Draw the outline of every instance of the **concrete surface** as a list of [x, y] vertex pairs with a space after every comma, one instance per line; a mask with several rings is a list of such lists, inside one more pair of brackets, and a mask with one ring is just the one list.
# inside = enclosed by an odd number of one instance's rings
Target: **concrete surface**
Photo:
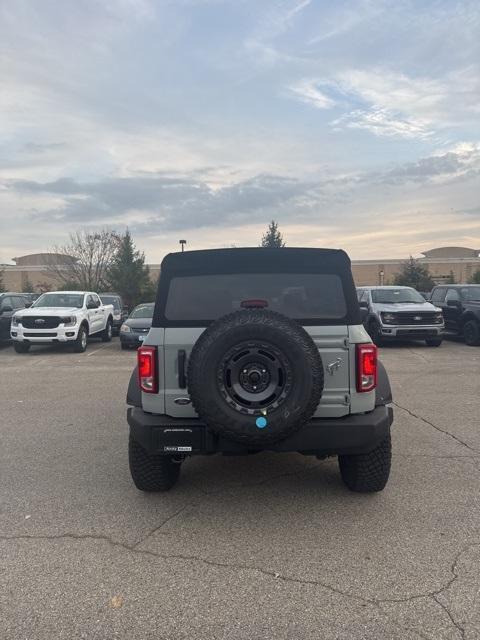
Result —
[[126, 457], [127, 434], [124, 397], [135, 354], [121, 351], [117, 339], [108, 345], [93, 341], [84, 355], [56, 348], [35, 348], [28, 354], [16, 355], [10, 347], [0, 348], [0, 501], [0, 637], [4, 640], [102, 639], [210, 640], [323, 639], [480, 639], [480, 457], [479, 396], [480, 350], [451, 341], [436, 349], [414, 344], [382, 348], [382, 357], [392, 378], [395, 401], [393, 474], [384, 493], [373, 495], [352, 495], [342, 486], [335, 459], [321, 462], [295, 454], [265, 454], [244, 458], [195, 458], [184, 463], [180, 483], [169, 494], [143, 495], [131, 484]]

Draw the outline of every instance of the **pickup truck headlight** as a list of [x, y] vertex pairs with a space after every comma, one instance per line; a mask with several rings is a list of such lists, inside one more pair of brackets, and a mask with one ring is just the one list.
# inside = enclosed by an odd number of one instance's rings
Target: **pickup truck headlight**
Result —
[[444, 322], [443, 313], [441, 312], [437, 313], [436, 313], [434, 317], [434, 323], [437, 324], [441, 324]]
[[63, 317], [62, 316], [61, 321], [64, 325], [65, 326], [75, 326], [77, 322], [77, 318], [74, 316], [70, 316], [66, 317]]
[[129, 326], [123, 323], [120, 329], [121, 332], [124, 333], [130, 332], [131, 330]]
[[12, 326], [18, 326], [21, 322], [22, 318], [18, 316], [14, 315], [12, 318], [11, 322]]
[[397, 321], [396, 315], [392, 313], [382, 313], [381, 316], [382, 320], [384, 324], [395, 324]]

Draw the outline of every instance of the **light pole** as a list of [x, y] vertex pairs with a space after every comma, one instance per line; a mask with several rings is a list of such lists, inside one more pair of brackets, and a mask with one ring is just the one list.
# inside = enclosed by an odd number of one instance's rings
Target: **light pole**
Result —
[[184, 252], [184, 247], [187, 242], [185, 239], [181, 239], [180, 238], [179, 243], [181, 246], [181, 251]]

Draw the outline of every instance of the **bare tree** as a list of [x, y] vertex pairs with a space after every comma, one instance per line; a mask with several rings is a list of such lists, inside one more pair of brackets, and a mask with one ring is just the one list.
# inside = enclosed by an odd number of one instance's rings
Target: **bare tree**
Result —
[[69, 286], [83, 290], [99, 291], [108, 286], [107, 272], [111, 266], [119, 246], [119, 237], [116, 231], [104, 230], [97, 232], [90, 232], [86, 230], [79, 231], [70, 234], [69, 242], [62, 246], [57, 246], [53, 248], [47, 263], [46, 272], [57, 280], [62, 287]]
[[45, 282], [39, 282], [36, 287], [37, 291], [37, 292], [42, 294], [46, 292], [52, 291], [52, 287], [51, 283]]

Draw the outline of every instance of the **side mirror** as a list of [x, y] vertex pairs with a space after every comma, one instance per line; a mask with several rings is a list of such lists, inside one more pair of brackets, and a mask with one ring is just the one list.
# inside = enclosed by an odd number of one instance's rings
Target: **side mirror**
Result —
[[360, 301], [359, 304], [360, 308], [363, 309], [368, 309], [368, 302], [366, 301]]
[[3, 306], [0, 310], [0, 314], [6, 313], [13, 312], [13, 307], [9, 305], [5, 305], [7, 306]]
[[94, 302], [88, 302], [86, 308], [91, 310], [92, 309], [96, 309], [97, 307], [96, 303]]
[[458, 300], [453, 300], [453, 299], [447, 301], [447, 306], [459, 308], [461, 306], [461, 302]]
[[366, 320], [368, 316], [368, 308], [362, 307], [360, 307], [360, 314], [362, 323], [364, 323]]
[[31, 302], [26, 302], [25, 304], [25, 308], [29, 308], [31, 307], [33, 303]]

